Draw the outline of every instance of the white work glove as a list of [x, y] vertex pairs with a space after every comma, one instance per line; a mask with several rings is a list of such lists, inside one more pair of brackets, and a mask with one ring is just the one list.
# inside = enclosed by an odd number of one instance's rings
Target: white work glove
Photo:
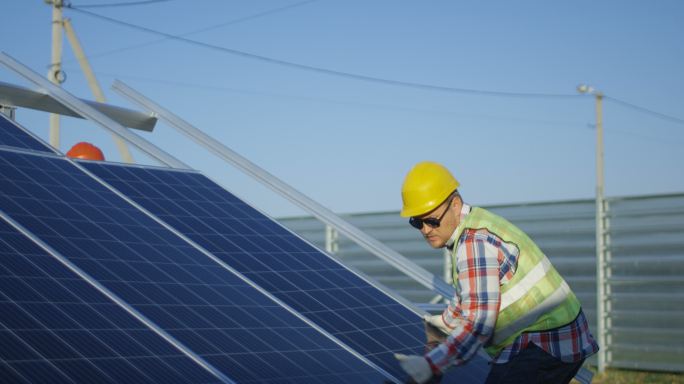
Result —
[[432, 371], [428, 362], [424, 357], [415, 355], [394, 354], [394, 356], [399, 362], [403, 370], [418, 384], [426, 383], [432, 376]]
[[434, 315], [429, 315], [427, 314], [423, 316], [423, 320], [428, 324], [437, 329], [446, 335], [450, 334], [452, 330], [443, 320], [442, 314]]

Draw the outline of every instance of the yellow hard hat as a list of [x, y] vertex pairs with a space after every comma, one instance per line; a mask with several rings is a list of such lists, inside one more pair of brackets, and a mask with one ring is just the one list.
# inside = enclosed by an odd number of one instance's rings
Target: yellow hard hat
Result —
[[433, 162], [425, 161], [417, 164], [409, 171], [402, 186], [402, 193], [403, 207], [400, 213], [401, 217], [407, 217], [418, 216], [432, 211], [445, 201], [449, 196], [453, 192], [458, 188], [459, 183], [448, 170], [443, 165]]

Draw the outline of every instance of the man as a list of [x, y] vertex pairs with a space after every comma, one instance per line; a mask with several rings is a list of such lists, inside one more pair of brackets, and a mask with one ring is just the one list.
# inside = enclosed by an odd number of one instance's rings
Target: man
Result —
[[408, 218], [411, 225], [419, 230], [428, 243], [434, 248], [446, 247], [451, 251], [453, 280], [456, 294], [442, 315], [426, 316], [427, 326], [440, 330], [446, 336], [443, 342], [423, 356], [397, 355], [401, 366], [415, 382], [424, 383], [433, 380], [449, 367], [466, 363], [482, 347], [492, 359], [492, 368], [486, 383], [569, 383], [587, 358], [599, 349], [589, 330], [585, 316], [576, 297], [546, 257], [530, 238], [518, 228], [501, 217], [482, 209], [465, 204], [458, 191], [459, 183], [445, 167], [433, 162], [421, 162], [414, 166], [406, 176], [402, 189], [403, 208], [400, 215]]

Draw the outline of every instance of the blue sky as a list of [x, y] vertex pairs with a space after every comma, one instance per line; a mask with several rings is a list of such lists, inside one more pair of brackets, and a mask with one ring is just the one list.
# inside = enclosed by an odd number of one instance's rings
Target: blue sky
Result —
[[[401, 180], [415, 162], [432, 159], [448, 166], [459, 180], [465, 200], [480, 205], [591, 198], [595, 189], [594, 97], [577, 95], [577, 84], [589, 83], [611, 98], [604, 102], [606, 195], [619, 196], [684, 192], [684, 22], [684, 2], [673, 0], [645, 1], [550, 1], [262, 0], [174, 0], [124, 6], [103, 6], [132, 0], [71, 0], [72, 9], [65, 9], [111, 104], [137, 109], [109, 88], [117, 78], [171, 110], [310, 197], [339, 213], [399, 210]], [[146, 138], [220, 183], [272, 216], [298, 215], [301, 211], [161, 123]], [[1, 50], [42, 74], [47, 73], [51, 41], [51, 8], [41, 0], [8, 0], [4, 2], [0, 25], [4, 37]], [[66, 117], [62, 122], [62, 151], [84, 139], [101, 147], [109, 160], [120, 160], [110, 137], [94, 124]], [[63, 63], [68, 79], [62, 86], [79, 97], [93, 99], [65, 38]], [[17, 120], [47, 140], [48, 115], [19, 109]], [[343, 74], [339, 75], [294, 67], [205, 47], [209, 45]], [[93, 16], [89, 13], [201, 42], [204, 46], [167, 38]], [[0, 81], [31, 87], [29, 83], [1, 67]], [[676, 119], [666, 119], [614, 101], [623, 101]], [[356, 76], [397, 82], [405, 85], [362, 80]], [[136, 161], [152, 162], [134, 150]]]

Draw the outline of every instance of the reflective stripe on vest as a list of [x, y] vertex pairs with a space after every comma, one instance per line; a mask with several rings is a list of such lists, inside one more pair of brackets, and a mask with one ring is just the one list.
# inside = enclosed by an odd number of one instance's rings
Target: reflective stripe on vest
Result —
[[[533, 325], [540, 317], [563, 303], [571, 292], [570, 288], [564, 280], [560, 287], [559, 287], [541, 303], [531, 310], [526, 314], [510, 323], [506, 326], [496, 330], [492, 340], [492, 344], [496, 345], [501, 343], [510, 337], [516, 334], [519, 330], [523, 330]], [[566, 322], [567, 323], [575, 319], [573, 318]]]
[[547, 273], [552, 267], [551, 263], [545, 257], [531, 270], [527, 273], [523, 279], [519, 281], [516, 285], [510, 288], [504, 293], [501, 296], [499, 311], [502, 311], [521, 298], [541, 280], [545, 277]]
[[[481, 208], [474, 208], [458, 226], [456, 237], [460, 243], [463, 232], [467, 229], [483, 229], [496, 236], [504, 242], [515, 245], [519, 251], [515, 273], [509, 281], [500, 287], [500, 307], [494, 333], [486, 348], [487, 352], [493, 356], [506, 346], [514, 341], [517, 336], [526, 331], [543, 331], [566, 325], [573, 321], [579, 312], [580, 307], [579, 302], [567, 284], [532, 240], [518, 228], [504, 219]], [[452, 252], [452, 258], [454, 285], [458, 288], [457, 254], [458, 244]]]

